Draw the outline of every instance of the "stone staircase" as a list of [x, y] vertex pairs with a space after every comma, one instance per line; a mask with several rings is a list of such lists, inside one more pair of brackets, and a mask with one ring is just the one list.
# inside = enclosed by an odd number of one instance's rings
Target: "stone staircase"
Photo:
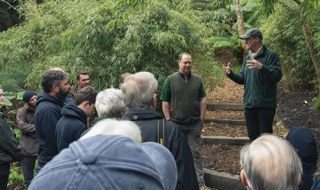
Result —
[[[214, 189], [225, 190], [229, 190], [244, 189], [244, 188], [239, 179], [239, 175], [235, 175], [223, 172], [220, 172], [206, 168], [204, 168], [205, 178], [206, 185]], [[243, 145], [249, 142], [249, 137], [241, 137], [219, 136], [202, 136], [202, 143], [212, 145]], [[207, 112], [214, 111], [243, 112], [243, 104], [219, 103], [207, 103]], [[222, 124], [226, 126], [241, 125], [245, 126], [246, 123], [244, 119], [226, 118], [208, 118], [205, 120], [205, 124], [213, 124], [215, 125]]]

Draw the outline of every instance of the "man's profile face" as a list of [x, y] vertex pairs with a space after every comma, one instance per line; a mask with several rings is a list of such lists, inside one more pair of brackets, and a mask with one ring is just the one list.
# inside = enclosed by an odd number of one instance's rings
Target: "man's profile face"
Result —
[[251, 37], [247, 39], [245, 39], [245, 42], [247, 49], [253, 51], [257, 49], [258, 47], [259, 49], [260, 43], [259, 41], [261, 40], [257, 37]]
[[70, 88], [70, 84], [68, 79], [64, 79], [64, 81], [63, 79], [59, 85], [59, 89], [58, 96], [66, 97], [68, 95]]
[[90, 79], [89, 75], [80, 75], [79, 78], [79, 80], [77, 80], [78, 88], [81, 89], [85, 87], [90, 85]]

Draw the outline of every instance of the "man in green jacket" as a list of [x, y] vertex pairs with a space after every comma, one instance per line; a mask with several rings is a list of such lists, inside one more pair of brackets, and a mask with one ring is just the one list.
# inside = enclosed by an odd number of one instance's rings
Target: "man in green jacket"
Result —
[[261, 32], [256, 28], [251, 28], [244, 35], [240, 35], [239, 38], [245, 40], [245, 43], [249, 52], [244, 61], [239, 73], [235, 73], [231, 70], [230, 63], [226, 66], [223, 66], [224, 71], [230, 79], [239, 84], [244, 84], [244, 103], [246, 124], [249, 138], [252, 141], [258, 137], [263, 133], [272, 133], [273, 131], [272, 127], [277, 103], [277, 83], [282, 79], [282, 71], [279, 58], [277, 54], [269, 49], [262, 43], [263, 37]]

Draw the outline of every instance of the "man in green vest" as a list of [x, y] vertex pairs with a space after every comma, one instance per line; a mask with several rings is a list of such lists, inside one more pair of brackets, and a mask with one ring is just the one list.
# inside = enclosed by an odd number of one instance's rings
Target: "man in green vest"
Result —
[[179, 71], [174, 73], [167, 78], [164, 83], [161, 96], [162, 104], [162, 109], [166, 120], [170, 120], [178, 125], [185, 135], [192, 152], [200, 189], [209, 189], [205, 186], [202, 160], [200, 155], [201, 139], [201, 132], [203, 125], [204, 118], [206, 110], [206, 93], [201, 78], [191, 72], [192, 66], [192, 56], [188, 53], [184, 52], [179, 55], [178, 59]]

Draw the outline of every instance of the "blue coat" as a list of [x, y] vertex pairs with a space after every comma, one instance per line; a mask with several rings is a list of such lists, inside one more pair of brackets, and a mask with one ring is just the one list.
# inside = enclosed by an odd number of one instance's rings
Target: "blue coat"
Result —
[[286, 138], [295, 149], [297, 153], [300, 158], [302, 164], [303, 172], [302, 178], [301, 182], [299, 186], [299, 190], [310, 190], [311, 187], [313, 182], [313, 175], [315, 172], [317, 168], [317, 164], [318, 156], [316, 140], [315, 140], [314, 136], [310, 130], [306, 128], [300, 127], [293, 127], [289, 132]]
[[56, 96], [52, 96], [44, 92], [40, 92], [37, 98], [37, 102], [35, 116], [36, 135], [38, 140], [39, 145], [38, 162], [38, 167], [42, 167], [54, 157], [58, 152], [55, 131], [56, 125], [61, 116], [61, 110], [65, 103], [66, 102], [72, 102], [72, 99], [69, 95], [65, 98]]
[[56, 126], [56, 134], [58, 151], [60, 152], [62, 149], [66, 148], [74, 141], [78, 140], [83, 132], [87, 129], [86, 123], [86, 119], [87, 117], [84, 111], [73, 104], [69, 104], [69, 105], [64, 106], [62, 110], [62, 116], [58, 122]]

